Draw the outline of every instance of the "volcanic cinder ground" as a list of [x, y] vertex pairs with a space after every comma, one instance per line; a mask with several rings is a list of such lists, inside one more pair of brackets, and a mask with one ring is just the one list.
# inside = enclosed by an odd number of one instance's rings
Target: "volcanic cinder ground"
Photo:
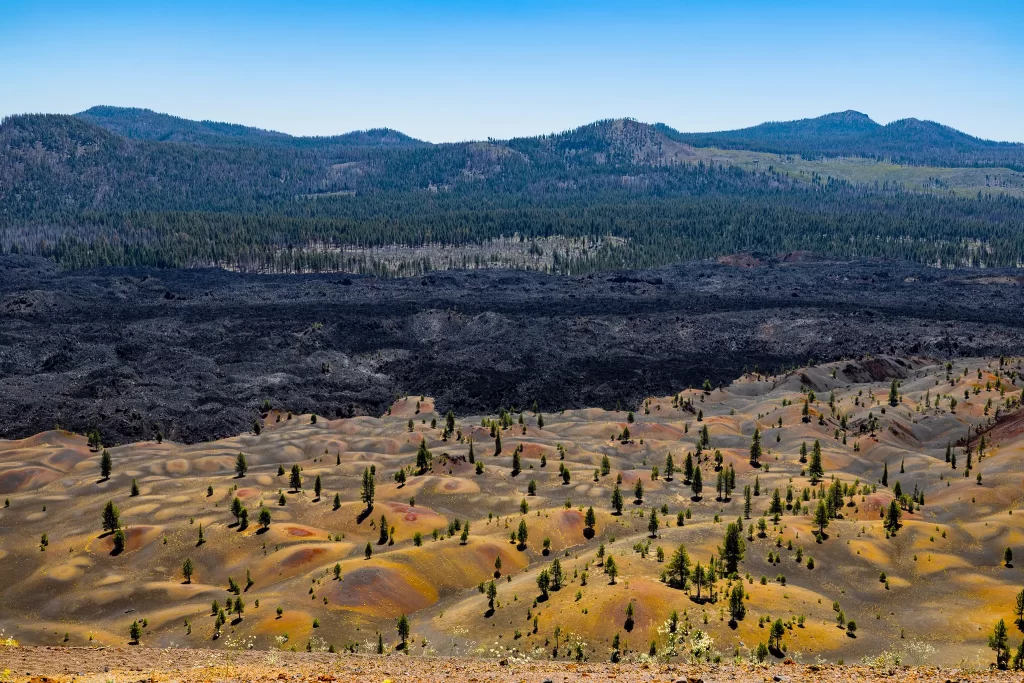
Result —
[[[317, 418], [272, 405], [255, 431], [208, 443], [143, 442], [107, 448], [114, 464], [110, 480], [100, 479], [100, 454], [80, 435], [55, 430], [0, 445], [0, 601], [0, 629], [25, 645], [126, 645], [131, 622], [143, 622], [142, 646], [376, 651], [379, 634], [388, 652], [397, 646], [396, 618], [409, 615], [411, 655], [477, 655], [509, 658], [608, 660], [616, 633], [626, 659], [668, 647], [665, 623], [676, 610], [683, 639], [674, 658], [686, 658], [698, 630], [714, 640], [710, 652], [730, 661], [768, 640], [768, 619], [785, 621], [785, 655], [802, 662], [853, 660], [900, 651], [904, 661], [988, 664], [987, 637], [997, 619], [1006, 619], [1014, 648], [1022, 638], [1013, 617], [1014, 597], [1024, 584], [1021, 567], [1002, 563], [1008, 546], [1024, 561], [1024, 444], [1019, 359], [966, 359], [947, 364], [927, 359], [884, 357], [818, 365], [778, 376], [746, 375], [721, 388], [653, 397], [628, 411], [578, 410], [552, 413], [512, 412], [497, 456], [489, 416], [456, 415], [454, 433], [443, 439], [444, 419], [429, 396], [400, 397], [381, 417]], [[682, 544], [701, 565], [718, 553], [727, 524], [744, 515], [743, 488], [760, 488], [744, 526], [757, 525], [776, 489], [793, 488], [795, 504], [747, 543], [738, 579], [718, 578], [714, 599], [662, 583], [658, 547], [669, 557]], [[813, 537], [813, 509], [833, 477], [854, 491], [820, 543]], [[702, 460], [703, 496], [696, 498], [681, 473], [665, 477], [666, 455], [680, 468], [706, 425], [711, 440]], [[889, 505], [897, 481], [904, 492], [923, 491], [925, 505], [903, 513], [902, 527], [888, 539], [878, 512]], [[113, 554], [113, 537], [101, 530], [101, 511], [108, 500], [119, 506], [127, 542], [123, 553]], [[234, 602], [228, 577], [239, 583], [244, 612], [217, 630], [211, 604]], [[716, 498], [714, 451], [736, 472], [736, 490], [728, 500]], [[812, 485], [798, 452], [819, 441], [826, 475], [820, 486]], [[558, 559], [566, 575], [565, 586], [541, 600], [536, 577]], [[730, 624], [725, 597], [736, 579], [746, 590], [746, 617]], [[376, 496], [369, 514], [360, 499], [362, 473], [375, 468]], [[749, 447], [756, 427], [766, 450], [759, 470], [749, 463]], [[432, 469], [417, 475], [416, 455], [422, 440], [432, 453]], [[240, 529], [229, 507], [236, 496], [249, 512], [249, 528]], [[612, 514], [611, 492], [619, 479], [626, 505], [621, 515]], [[833, 602], [858, 626], [854, 637], [838, 625]], [[601, 546], [620, 571], [612, 584], [597, 553]], [[493, 612], [479, 587], [493, 579], [498, 592]], [[251, 469], [241, 478], [233, 473], [237, 453], [244, 453]], [[290, 489], [288, 471], [301, 466], [302, 489]], [[595, 534], [585, 533], [585, 511], [592, 506], [596, 514]], [[888, 404], [891, 377], [900, 380], [898, 406]], [[509, 540], [522, 521], [528, 529], [524, 547]], [[255, 521], [262, 505], [273, 514], [268, 530]], [[196, 566], [190, 584], [181, 575], [186, 557]], [[652, 508], [660, 519], [655, 539], [647, 531]], [[520, 451], [522, 471], [512, 476], [513, 453]], [[965, 476], [968, 427], [973, 467]], [[393, 535], [380, 544], [382, 515]], [[642, 502], [633, 500], [636, 481], [643, 482]], [[318, 475], [324, 486], [319, 499], [312, 492]], [[453, 526], [471, 527], [465, 542]], [[951, 443], [957, 467], [944, 459]], [[813, 391], [806, 422], [800, 413]], [[611, 471], [599, 473], [606, 455]]]

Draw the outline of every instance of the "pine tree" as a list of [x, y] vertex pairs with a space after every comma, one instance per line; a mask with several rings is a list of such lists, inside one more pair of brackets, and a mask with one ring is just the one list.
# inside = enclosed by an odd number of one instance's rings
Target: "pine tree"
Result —
[[248, 467], [246, 456], [241, 451], [236, 455], [235, 468], [236, 475], [240, 478], [246, 475]]
[[301, 467], [297, 464], [294, 464], [291, 469], [289, 482], [292, 490], [298, 492], [302, 487]]
[[690, 559], [684, 545], [681, 544], [672, 555], [666, 566], [665, 574], [669, 585], [678, 588], [685, 588], [690, 575]]
[[112, 554], [117, 555], [124, 551], [126, 544], [126, 535], [122, 529], [119, 528], [114, 531], [112, 538], [113, 544]]
[[762, 450], [761, 439], [759, 429], [755, 427], [755, 430], [751, 441], [750, 450], [750, 464], [755, 467], [760, 467], [760, 459], [762, 455]]
[[745, 552], [745, 543], [742, 537], [742, 522], [738, 520], [727, 526], [723, 542], [723, 546], [719, 549], [719, 553], [725, 564], [725, 570], [726, 574], [733, 575], [738, 571], [738, 563], [743, 559]]
[[108, 501], [102, 513], [102, 527], [104, 531], [114, 531], [119, 530], [121, 526], [118, 507], [111, 501]]
[[820, 500], [817, 507], [814, 518], [814, 522], [819, 530], [819, 535], [823, 536], [825, 528], [829, 525], [829, 514], [824, 500]]
[[746, 611], [744, 601], [745, 595], [745, 591], [742, 583], [735, 583], [729, 597], [729, 610], [731, 618], [733, 622], [741, 620], [745, 617]]
[[888, 402], [891, 407], [896, 407], [899, 403], [898, 382], [894, 377], [892, 380], [888, 397]]
[[186, 558], [183, 564], [182, 568], [182, 572], [186, 583], [191, 584], [191, 580], [194, 572], [194, 564], [190, 558]]
[[432, 466], [432, 454], [426, 445], [426, 440], [424, 437], [420, 442], [417, 452], [416, 466], [419, 474], [422, 475], [426, 473]]
[[996, 658], [996, 665], [999, 670], [1006, 670], [1009, 659], [1008, 638], [1008, 633], [1003, 619], [999, 619], [995, 626], [993, 631], [989, 638], [988, 644], [990, 648], [994, 650]]
[[112, 458], [108, 451], [105, 448], [102, 452], [100, 466], [102, 480], [109, 480], [112, 472]]
[[898, 529], [900, 525], [901, 511], [897, 499], [894, 498], [890, 503], [884, 522], [885, 528], [891, 533], [895, 533]]
[[659, 525], [657, 514], [657, 509], [652, 507], [650, 512], [649, 519], [648, 528], [651, 538], [656, 538]]
[[605, 562], [605, 573], [609, 576], [610, 584], [615, 585], [618, 572], [618, 569], [613, 557], [609, 555]]
[[701, 468], [697, 467], [694, 471], [691, 486], [695, 499], [700, 499], [703, 487]]
[[516, 535], [516, 539], [520, 548], [525, 548], [528, 537], [528, 529], [525, 520], [521, 520], [518, 527]]
[[322, 489], [322, 482], [321, 475], [318, 474], [315, 479], [314, 485], [314, 489], [315, 497], [318, 501], [321, 497]]
[[883, 471], [881, 479], [881, 484], [884, 486], [888, 486], [888, 474], [887, 463], [884, 463], [883, 467]]
[[809, 475], [813, 484], [817, 484], [824, 475], [824, 471], [822, 461], [822, 454], [820, 442], [816, 439], [814, 443], [810, 459], [808, 470]]
[[494, 580], [491, 580], [487, 586], [486, 591], [488, 602], [489, 611], [493, 612], [495, 608], [495, 602], [497, 595], [497, 586]]
[[375, 480], [369, 469], [365, 468], [362, 477], [360, 496], [361, 501], [365, 504], [368, 510], [372, 510], [373, 506], [375, 491]]
[[612, 508], [617, 515], [621, 515], [624, 502], [621, 491], [618, 485], [616, 484], [612, 492], [611, 503]]

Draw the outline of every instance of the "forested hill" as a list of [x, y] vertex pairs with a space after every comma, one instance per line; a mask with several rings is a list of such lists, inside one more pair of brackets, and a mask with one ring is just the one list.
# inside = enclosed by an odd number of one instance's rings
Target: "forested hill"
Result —
[[881, 125], [860, 112], [846, 111], [813, 118], [784, 122], [769, 122], [743, 129], [706, 133], [682, 133], [662, 124], [657, 127], [670, 138], [693, 146], [751, 150], [785, 154], [798, 154], [807, 158], [838, 156], [859, 156], [904, 164], [955, 167], [1006, 167], [1024, 171], [1024, 144], [992, 141], [974, 137], [952, 128], [930, 121], [908, 118]]
[[[922, 174], [910, 167], [873, 169], [868, 162], [839, 166], [797, 164], [774, 155], [742, 152], [753, 159], [729, 157], [738, 153], [692, 146], [677, 131], [628, 119], [604, 120], [556, 135], [434, 145], [385, 129], [306, 139], [232, 124], [190, 121], [144, 110], [97, 107], [77, 115], [19, 115], [0, 122], [0, 249], [44, 255], [72, 268], [92, 265], [223, 266], [262, 271], [341, 270], [405, 275], [445, 267], [531, 267], [571, 273], [618, 267], [641, 268], [744, 251], [771, 254], [800, 250], [827, 257], [894, 256], [931, 264], [1017, 265], [1024, 261], [1024, 202], [1024, 174], [1004, 169], [926, 169]], [[866, 131], [876, 124], [856, 116], [843, 116]], [[818, 120], [817, 128], [845, 130], [840, 123]], [[903, 182], [918, 175], [913, 192]], [[380, 253], [396, 247], [418, 252]]]
[[75, 115], [79, 119], [97, 125], [126, 138], [171, 142], [181, 142], [208, 145], [277, 145], [301, 148], [319, 148], [368, 146], [395, 147], [421, 146], [427, 144], [396, 131], [384, 128], [352, 132], [335, 136], [297, 137], [278, 132], [228, 123], [209, 121], [195, 121], [139, 108], [96, 106]]

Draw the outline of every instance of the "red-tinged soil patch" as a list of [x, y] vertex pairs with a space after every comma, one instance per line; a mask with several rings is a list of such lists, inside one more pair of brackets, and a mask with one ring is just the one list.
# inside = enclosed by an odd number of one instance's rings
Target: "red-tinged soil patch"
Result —
[[23, 466], [3, 470], [0, 474], [0, 494], [15, 493], [37, 490], [45, 485], [62, 477], [62, 473], [52, 469], [35, 466]]
[[[122, 554], [128, 554], [141, 548], [155, 541], [161, 535], [164, 526], [134, 525], [124, 529], [125, 541], [125, 547]], [[107, 534], [95, 543], [93, 547], [100, 552], [111, 553], [114, 547], [113, 534]]]
[[372, 617], [392, 618], [402, 614], [409, 614], [433, 604], [437, 599], [437, 591], [429, 582], [409, 567], [371, 560], [359, 565], [358, 560], [344, 565], [343, 580], [333, 585], [331, 603]]

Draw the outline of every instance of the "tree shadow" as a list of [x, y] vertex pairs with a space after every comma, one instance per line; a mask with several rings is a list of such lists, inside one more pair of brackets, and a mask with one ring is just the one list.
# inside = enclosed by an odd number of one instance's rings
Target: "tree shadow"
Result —
[[583, 534], [586, 539], [593, 539], [595, 535], [595, 530], [591, 528], [585, 528]]
[[357, 518], [357, 524], [360, 524], [367, 519], [372, 512], [372, 506], [370, 506], [361, 511]]

